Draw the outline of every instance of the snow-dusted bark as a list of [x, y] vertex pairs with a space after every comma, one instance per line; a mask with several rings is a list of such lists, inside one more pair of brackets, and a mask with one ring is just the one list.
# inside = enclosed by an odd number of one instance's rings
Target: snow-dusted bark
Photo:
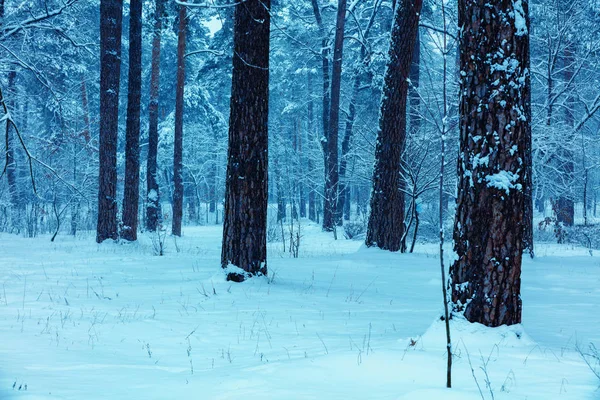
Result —
[[123, 208], [123, 228], [122, 237], [127, 240], [133, 241], [137, 240], [139, 193], [139, 184], [140, 162], [139, 158], [140, 126], [142, 63], [142, 0], [130, 0], [129, 61], [128, 96], [126, 128], [125, 178]]
[[248, 0], [241, 6], [235, 7], [233, 68], [232, 75], [232, 89], [230, 105], [229, 139], [222, 251], [222, 266], [227, 272], [227, 280], [242, 281], [249, 275], [267, 274], [266, 253], [267, 209], [268, 193], [268, 125], [269, 81], [270, 17], [270, 0]]
[[401, 249], [404, 230], [404, 194], [402, 190], [405, 184], [400, 175], [401, 155], [405, 145], [406, 135], [406, 110], [408, 90], [408, 82], [422, 4], [422, 0], [404, 0], [396, 8], [389, 52], [389, 61], [386, 69], [375, 156], [375, 166], [373, 174], [373, 189], [371, 194], [370, 211], [366, 241], [366, 246], [376, 246], [393, 252]]
[[522, 306], [520, 294], [521, 261], [523, 248], [523, 229], [525, 189], [527, 170], [530, 115], [528, 102], [530, 98], [528, 4], [526, 0], [504, 0], [492, 3], [481, 0], [459, 0], [460, 57], [460, 149], [458, 163], [459, 184], [454, 232], [454, 245], [458, 258], [451, 267], [452, 300], [456, 311], [462, 311], [468, 320], [491, 326], [520, 323]]
[[159, 92], [160, 72], [160, 53], [161, 47], [162, 25], [164, 10], [164, 0], [156, 0], [154, 30], [153, 34], [152, 51], [150, 91], [150, 98], [148, 110], [149, 118], [147, 169], [147, 197], [146, 220], [146, 229], [151, 232], [156, 231], [160, 215], [160, 192], [158, 184], [157, 167], [158, 143]]
[[107, 239], [117, 239], [118, 235], [117, 214], [117, 154], [119, 93], [121, 58], [121, 48], [122, 14], [123, 2], [119, 0], [100, 0], [100, 57], [101, 61], [100, 76], [100, 114], [99, 147], [99, 178], [98, 201], [97, 242], [100, 243]]
[[175, 118], [174, 141], [173, 176], [173, 208], [172, 235], [181, 236], [181, 231], [183, 211], [183, 197], [184, 193], [183, 178], [183, 123], [184, 101], [185, 68], [186, 28], [187, 24], [186, 7], [180, 4], [179, 13], [178, 46], [177, 49], [177, 80], [176, 97]]

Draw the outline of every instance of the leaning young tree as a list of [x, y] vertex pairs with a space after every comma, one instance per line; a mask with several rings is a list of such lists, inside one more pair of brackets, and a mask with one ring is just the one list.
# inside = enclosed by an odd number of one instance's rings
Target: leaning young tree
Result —
[[140, 164], [139, 153], [140, 131], [140, 113], [142, 62], [142, 0], [130, 0], [129, 54], [128, 97], [126, 128], [125, 171], [125, 178], [123, 208], [123, 226], [122, 237], [126, 240], [133, 241], [137, 239], [139, 192], [139, 182]]
[[404, 182], [400, 176], [401, 156], [406, 142], [406, 108], [409, 83], [407, 79], [410, 73], [414, 47], [417, 35], [422, 0], [404, 0], [396, 7], [389, 51], [389, 59], [385, 76], [375, 156], [375, 166], [373, 174], [373, 187], [371, 195], [370, 212], [366, 242], [366, 246], [377, 246], [382, 249], [393, 251], [401, 250], [404, 227]]
[[122, 16], [123, 2], [119, 0], [100, 0], [100, 107], [99, 142], [99, 176], [98, 199], [97, 242], [100, 243], [107, 239], [118, 239], [117, 211], [117, 157], [118, 123], [119, 90], [120, 80], [121, 52]]
[[222, 253], [222, 267], [228, 270], [227, 280], [241, 282], [248, 276], [267, 273], [266, 246], [268, 192], [268, 120], [269, 76], [270, 20], [270, 0], [247, 0], [235, 7], [234, 26], [234, 46], [229, 131], [228, 161], [227, 168]]
[[530, 102], [528, 0], [506, 0], [490, 3], [483, 0], [459, 0], [460, 90], [459, 111], [460, 149], [458, 163], [458, 188], [457, 209], [454, 231], [454, 245], [458, 258], [451, 267], [451, 279], [452, 299], [455, 311], [463, 313], [467, 320], [493, 326], [516, 324], [521, 322], [522, 304], [520, 294], [521, 263], [523, 250], [523, 231], [526, 184], [528, 183], [526, 161], [531, 159], [528, 153], [530, 115], [528, 102]]

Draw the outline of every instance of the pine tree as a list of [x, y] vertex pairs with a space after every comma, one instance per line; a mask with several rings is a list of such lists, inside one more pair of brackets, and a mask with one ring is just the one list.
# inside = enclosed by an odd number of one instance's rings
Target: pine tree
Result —
[[164, 10], [164, 0], [155, 0], [154, 29], [152, 46], [149, 114], [148, 149], [147, 162], [147, 197], [146, 220], [146, 230], [153, 232], [157, 230], [160, 216], [160, 193], [158, 184], [157, 167], [158, 143], [159, 92], [160, 74], [160, 57], [161, 47], [162, 25]]
[[458, 258], [451, 267], [451, 279], [452, 299], [455, 311], [462, 312], [469, 321], [492, 326], [520, 323], [522, 306], [520, 291], [521, 264], [523, 248], [524, 203], [527, 180], [528, 141], [530, 119], [528, 102], [530, 98], [528, 2], [524, 0], [490, 3], [483, 0], [459, 0], [460, 89], [459, 112], [460, 150], [458, 162], [458, 195], [454, 234], [455, 249]]
[[139, 183], [140, 161], [139, 157], [140, 125], [141, 80], [142, 68], [142, 0], [130, 0], [129, 62], [128, 98], [126, 128], [125, 177], [123, 208], [123, 228], [122, 237], [126, 240], [133, 241], [137, 239], [139, 192]]
[[404, 0], [396, 7], [389, 51], [389, 60], [386, 69], [375, 156], [375, 166], [373, 174], [373, 189], [371, 195], [370, 211], [366, 241], [366, 246], [377, 246], [382, 249], [393, 251], [401, 250], [404, 231], [404, 189], [405, 184], [400, 175], [401, 159], [406, 139], [406, 110], [408, 90], [408, 78], [410, 73], [414, 47], [416, 39], [422, 0]]
[[245, 273], [230, 271], [226, 279], [233, 281], [243, 281], [248, 275], [267, 274], [266, 245], [268, 186], [268, 125], [269, 81], [270, 17], [270, 0], [246, 0], [242, 6], [235, 7], [234, 26], [234, 47], [232, 81], [232, 90], [230, 104], [229, 139], [222, 251], [222, 268], [233, 266], [243, 269]]
[[96, 241], [100, 243], [107, 239], [117, 239], [118, 235], [117, 212], [117, 150], [118, 128], [119, 87], [120, 83], [121, 49], [122, 15], [123, 2], [119, 0], [100, 0], [100, 56], [101, 60], [100, 81], [100, 106], [99, 163], [98, 213]]
[[186, 28], [187, 22], [186, 7], [180, 4], [179, 13], [179, 25], [177, 55], [177, 81], [176, 96], [174, 142], [173, 173], [173, 206], [172, 235], [181, 236], [181, 232], [183, 209], [183, 123], [184, 101], [185, 67]]

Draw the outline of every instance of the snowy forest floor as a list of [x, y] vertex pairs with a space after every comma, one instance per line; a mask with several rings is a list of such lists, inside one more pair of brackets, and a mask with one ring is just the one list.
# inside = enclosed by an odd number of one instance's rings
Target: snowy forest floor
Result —
[[360, 241], [334, 240], [315, 226], [304, 226], [299, 259], [290, 258], [279, 243], [269, 243], [269, 278], [257, 278], [238, 285], [226, 282], [220, 268], [221, 227], [186, 227], [182, 239], [166, 238], [166, 256], [154, 256], [153, 240], [144, 234], [136, 244], [95, 244], [92, 232], [73, 237], [59, 236], [54, 244], [45, 236], [33, 240], [1, 234], [0, 285], [0, 399], [464, 399], [600, 399], [599, 382], [576, 349], [587, 350], [591, 342], [600, 347], [600, 254], [590, 255], [586, 249], [539, 244], [536, 259], [524, 261], [522, 281], [523, 326], [491, 329], [454, 320], [452, 326], [454, 349], [453, 389], [445, 389], [445, 340], [441, 312], [441, 281], [436, 245], [418, 245], [415, 254], [394, 254], [364, 247]]

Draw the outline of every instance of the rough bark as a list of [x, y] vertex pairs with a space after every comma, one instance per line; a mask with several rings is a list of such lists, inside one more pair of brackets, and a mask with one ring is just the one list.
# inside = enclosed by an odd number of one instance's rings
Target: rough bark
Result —
[[140, 115], [142, 59], [142, 0], [130, 0], [129, 58], [128, 89], [128, 98], [126, 128], [125, 171], [125, 178], [123, 208], [123, 226], [122, 237], [126, 240], [133, 241], [137, 240], [139, 193], [140, 156], [139, 152], [140, 132]]
[[422, 0], [405, 0], [396, 7], [389, 52], [389, 61], [386, 69], [375, 156], [375, 165], [373, 175], [373, 189], [371, 194], [370, 211], [366, 241], [366, 246], [377, 246], [382, 249], [393, 251], [402, 250], [402, 239], [404, 232], [404, 194], [402, 190], [405, 184], [400, 175], [401, 156], [405, 145], [406, 135], [406, 111], [408, 88], [407, 79], [409, 75], [415, 41], [417, 33]]
[[147, 196], [146, 219], [146, 230], [153, 232], [157, 230], [160, 217], [160, 192], [158, 184], [158, 169], [157, 165], [158, 143], [159, 92], [160, 74], [160, 54], [163, 16], [164, 12], [164, 0], [156, 0], [155, 7], [155, 16], [152, 49], [151, 64], [150, 98], [149, 103], [149, 120], [148, 143], [147, 168]]
[[[313, 125], [314, 113], [314, 103], [312, 97], [312, 78], [310, 70], [307, 75], [308, 98], [307, 111], [307, 120], [308, 142], [311, 146], [314, 142], [314, 129]], [[316, 213], [316, 203], [314, 185], [311, 181], [310, 183], [308, 197], [308, 218], [315, 223], [317, 218]], [[308, 173], [311, 177], [315, 167], [315, 163], [310, 155], [307, 160], [307, 165]]]
[[243, 269], [244, 273], [229, 270], [227, 279], [233, 281], [243, 281], [248, 275], [267, 274], [266, 243], [268, 190], [268, 111], [269, 89], [270, 8], [270, 0], [248, 0], [235, 8], [234, 25], [234, 49], [230, 109], [229, 138], [222, 254], [222, 268], [233, 266]]
[[323, 230], [328, 231], [333, 231], [337, 222], [341, 217], [337, 211], [338, 186], [339, 182], [339, 151], [338, 144], [339, 114], [341, 91], [343, 47], [346, 16], [346, 0], [338, 0], [338, 5], [332, 67], [331, 86], [331, 98], [329, 120], [328, 134], [326, 143], [325, 162], [325, 192], [323, 222]]
[[520, 276], [523, 247], [524, 188], [527, 183], [526, 175], [527, 145], [529, 131], [528, 105], [530, 88], [529, 65], [528, 5], [526, 0], [516, 2], [505, 0], [490, 4], [484, 0], [459, 0], [460, 89], [459, 114], [460, 148], [458, 164], [459, 187], [454, 232], [454, 248], [458, 258], [451, 267], [451, 284], [454, 312], [463, 312], [467, 320], [493, 326], [516, 324], [521, 322]]
[[117, 157], [118, 117], [121, 53], [122, 11], [123, 4], [120, 0], [100, 0], [100, 60], [101, 64], [100, 77], [100, 116], [99, 139], [99, 177], [98, 200], [97, 242], [100, 243], [107, 239], [118, 239], [117, 210]]
[[187, 22], [186, 11], [186, 6], [179, 5], [179, 25], [177, 55], [177, 83], [176, 94], [175, 117], [174, 142], [173, 175], [173, 205], [172, 234], [176, 236], [181, 236], [181, 231], [183, 211], [183, 194], [184, 189], [183, 184], [183, 122], [184, 100], [185, 66], [186, 26]]

